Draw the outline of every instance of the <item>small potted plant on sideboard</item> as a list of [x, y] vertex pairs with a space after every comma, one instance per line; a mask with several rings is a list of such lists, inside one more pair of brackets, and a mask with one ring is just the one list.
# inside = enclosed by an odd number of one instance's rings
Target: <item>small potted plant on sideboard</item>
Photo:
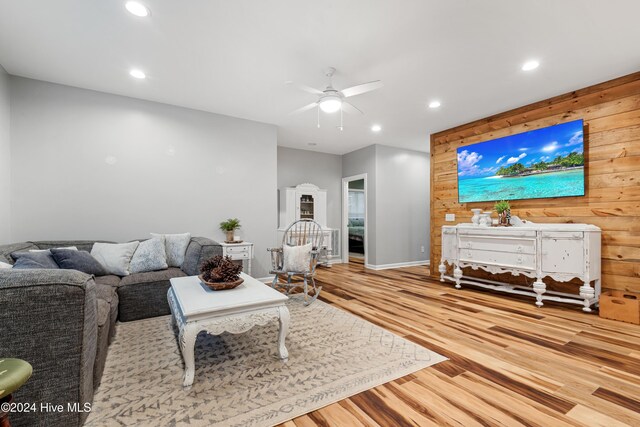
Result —
[[502, 200], [495, 203], [494, 209], [498, 214], [499, 219], [498, 224], [501, 226], [510, 226], [508, 219], [510, 211], [510, 206], [509, 202], [505, 200]]
[[235, 230], [241, 228], [240, 220], [236, 218], [229, 218], [229, 219], [220, 223], [220, 229], [225, 232], [226, 236], [226, 243], [232, 243], [234, 240], [234, 234]]

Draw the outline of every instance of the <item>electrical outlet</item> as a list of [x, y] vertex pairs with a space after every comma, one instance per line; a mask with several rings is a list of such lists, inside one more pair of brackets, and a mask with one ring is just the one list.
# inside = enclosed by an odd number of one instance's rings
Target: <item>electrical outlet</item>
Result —
[[455, 214], [445, 214], [445, 221], [450, 222], [456, 221], [455, 220]]
[[425, 252], [425, 248], [426, 247], [422, 246], [420, 248], [421, 253], [424, 253]]

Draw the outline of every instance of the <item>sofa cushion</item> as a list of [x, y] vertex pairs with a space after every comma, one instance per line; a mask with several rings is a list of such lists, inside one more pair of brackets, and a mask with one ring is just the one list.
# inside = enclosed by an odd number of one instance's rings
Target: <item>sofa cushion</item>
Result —
[[208, 238], [200, 237], [193, 237], [190, 242], [185, 255], [185, 259], [181, 269], [188, 275], [197, 275], [200, 273], [199, 268], [204, 261], [216, 255], [222, 255], [222, 248], [220, 244]]
[[[68, 246], [72, 246], [76, 247], [80, 250], [84, 250], [90, 252], [93, 246], [96, 241], [90, 240], [57, 240], [55, 241], [34, 241], [28, 243], [34, 244], [36, 247], [33, 249], [44, 249], [59, 248]], [[104, 241], [99, 242], [106, 243], [114, 243], [116, 242]]]
[[107, 273], [103, 266], [87, 251], [82, 251], [66, 249], [51, 249], [49, 250], [58, 266], [63, 269], [68, 269], [77, 270], [88, 274], [92, 274], [96, 276], [105, 276]]
[[160, 238], [154, 237], [154, 238], [141, 242], [137, 248], [132, 258], [130, 265], [130, 273], [136, 273], [148, 272], [167, 269], [168, 267], [166, 256], [165, 246]]
[[[96, 292], [98, 298], [104, 300], [109, 303], [112, 303], [117, 294], [115, 287], [109, 285], [101, 284], [96, 281]], [[103, 277], [109, 277], [107, 276], [100, 276]]]
[[177, 277], [183, 277], [187, 275], [178, 268], [169, 268], [165, 270], [132, 274], [122, 278], [119, 284], [119, 287], [138, 284], [164, 281], [168, 281], [172, 278]]
[[53, 269], [58, 269], [59, 267], [50, 252], [30, 252], [13, 252], [11, 255], [17, 264], [13, 268], [30, 268]]
[[174, 277], [183, 277], [187, 275], [179, 269], [175, 268], [171, 268], [161, 271], [142, 273], [138, 273], [122, 278], [117, 288], [119, 301], [118, 316], [120, 321], [129, 321], [170, 314], [167, 298], [167, 292], [170, 286], [169, 280]]
[[110, 311], [111, 311], [110, 303], [100, 298], [97, 298], [97, 319], [99, 327], [104, 325], [108, 323]]
[[90, 254], [96, 258], [109, 274], [114, 274], [120, 276], [126, 276], [130, 274], [129, 268], [132, 257], [140, 242], [135, 241], [135, 242], [115, 244], [95, 242]]
[[103, 276], [95, 277], [95, 283], [100, 285], [104, 285], [114, 287], [114, 288], [118, 286], [121, 280], [122, 279], [118, 276], [114, 275], [105, 275]]
[[22, 242], [18, 243], [14, 243], [6, 245], [0, 245], [0, 261], [6, 262], [12, 264], [16, 261], [11, 257], [11, 253], [16, 252], [23, 251], [27, 251], [31, 249], [38, 249], [37, 246], [30, 242]]
[[66, 247], [60, 247], [48, 249], [29, 249], [29, 252], [46, 252], [51, 253], [51, 249], [62, 249], [78, 251], [78, 248], [74, 246], [68, 246]]
[[159, 238], [164, 242], [166, 253], [167, 263], [169, 267], [182, 267], [184, 261], [187, 248], [191, 239], [191, 233], [173, 234], [163, 234], [151, 233], [151, 236], [155, 238]]

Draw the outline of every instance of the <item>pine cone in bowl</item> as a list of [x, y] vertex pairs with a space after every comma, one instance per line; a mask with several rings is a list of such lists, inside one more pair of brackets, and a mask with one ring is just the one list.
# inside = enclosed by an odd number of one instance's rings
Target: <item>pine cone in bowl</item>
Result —
[[242, 265], [233, 263], [230, 257], [225, 257], [218, 255], [203, 262], [200, 268], [201, 273], [200, 278], [202, 282], [210, 288], [214, 290], [231, 289], [236, 287], [244, 281], [238, 276], [242, 270]]

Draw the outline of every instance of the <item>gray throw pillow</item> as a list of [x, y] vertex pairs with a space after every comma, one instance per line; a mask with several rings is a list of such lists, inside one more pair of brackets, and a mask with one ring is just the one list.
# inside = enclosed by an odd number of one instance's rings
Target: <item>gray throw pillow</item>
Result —
[[182, 267], [184, 260], [186, 251], [191, 239], [191, 233], [173, 234], [163, 234], [151, 233], [152, 237], [160, 238], [164, 242], [166, 254], [167, 263], [169, 267]]
[[20, 257], [13, 266], [13, 269], [17, 270], [20, 269], [59, 269], [56, 263], [56, 267], [53, 267], [49, 264], [43, 264], [31, 258], [25, 257]]
[[166, 257], [165, 246], [162, 240], [156, 236], [154, 238], [141, 242], [133, 255], [130, 265], [130, 273], [138, 273], [154, 271], [167, 269], [168, 267]]
[[128, 276], [130, 273], [129, 269], [131, 260], [135, 251], [139, 244], [138, 240], [133, 242], [118, 244], [105, 243], [95, 242], [91, 251], [91, 255], [104, 267], [108, 274], [112, 274], [120, 276]]
[[71, 269], [80, 271], [87, 274], [91, 274], [97, 276], [102, 276], [107, 275], [107, 273], [103, 266], [87, 251], [82, 251], [66, 249], [50, 249], [51, 253], [58, 266], [62, 269]]
[[[11, 254], [12, 258], [17, 262], [21, 259], [24, 259], [18, 268], [37, 268], [54, 269], [58, 269], [59, 267], [53, 258], [51, 253], [48, 251], [43, 252], [15, 252]], [[28, 267], [28, 265], [39, 265], [37, 266]], [[28, 263], [26, 260], [32, 261], [32, 263]]]

